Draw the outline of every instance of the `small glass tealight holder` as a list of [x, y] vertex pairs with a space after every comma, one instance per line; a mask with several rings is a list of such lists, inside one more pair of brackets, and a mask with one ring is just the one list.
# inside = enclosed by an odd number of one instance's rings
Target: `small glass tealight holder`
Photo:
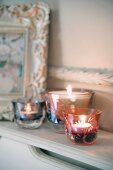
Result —
[[27, 98], [24, 98], [15, 100], [12, 101], [14, 113], [15, 118], [15, 122], [20, 126], [25, 128], [36, 129], [34, 128], [39, 128], [42, 124], [45, 118], [46, 114], [45, 101], [40, 101], [32, 98], [32, 99]]
[[84, 144], [88, 145], [92, 144], [96, 141], [97, 137], [97, 133], [99, 128], [99, 122], [100, 116], [102, 112], [102, 111], [97, 109], [91, 108], [76, 108], [74, 112], [73, 112], [70, 110], [64, 113], [65, 121], [65, 133], [70, 141], [71, 141], [75, 144]]
[[90, 90], [84, 89], [72, 89], [74, 90], [69, 93], [65, 90], [58, 90], [48, 91], [47, 96], [47, 118], [51, 128], [56, 132], [60, 133], [64, 133], [64, 117], [63, 112], [68, 109], [75, 109], [77, 107], [88, 107], [90, 105], [92, 97], [93, 97], [94, 92]]

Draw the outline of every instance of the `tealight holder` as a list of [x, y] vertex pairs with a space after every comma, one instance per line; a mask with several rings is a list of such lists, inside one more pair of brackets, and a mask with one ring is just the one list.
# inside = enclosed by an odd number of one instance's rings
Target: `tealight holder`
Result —
[[64, 133], [64, 117], [63, 112], [66, 110], [70, 109], [72, 110], [76, 108], [77, 107], [88, 107], [90, 105], [94, 92], [90, 90], [84, 89], [73, 89], [73, 91], [71, 95], [66, 92], [68, 91], [64, 90], [59, 90], [49, 91], [47, 94], [47, 118], [50, 125], [52, 129], [59, 133]]
[[100, 116], [102, 112], [101, 110], [90, 108], [76, 108], [73, 112], [70, 110], [65, 111], [64, 115], [65, 119], [65, 133], [70, 141], [71, 141], [75, 144], [85, 144], [87, 145], [92, 144], [96, 141], [97, 137], [97, 133], [99, 128], [99, 122]]
[[46, 114], [45, 105], [45, 101], [41, 101], [31, 98], [33, 99], [23, 98], [21, 99], [13, 100], [12, 102], [14, 111], [15, 121], [19, 126], [26, 128], [32, 128], [30, 129], [39, 128], [41, 126], [45, 118]]

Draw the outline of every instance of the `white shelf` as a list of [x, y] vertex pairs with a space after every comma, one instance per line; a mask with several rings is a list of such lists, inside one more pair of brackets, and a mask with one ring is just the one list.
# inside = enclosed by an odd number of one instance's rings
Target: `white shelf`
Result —
[[44, 149], [68, 158], [70, 158], [76, 161], [79, 161], [90, 166], [94, 166], [96, 168], [108, 170], [113, 170], [113, 133], [108, 132], [100, 130], [98, 136], [96, 143], [92, 145], [85, 146], [75, 145], [70, 142], [66, 137], [65, 134], [60, 134], [56, 133], [51, 129], [47, 123], [45, 123], [38, 129], [33, 129], [33, 130], [21, 128], [14, 123], [10, 122], [0, 122], [0, 136], [4, 137], [29, 145]]

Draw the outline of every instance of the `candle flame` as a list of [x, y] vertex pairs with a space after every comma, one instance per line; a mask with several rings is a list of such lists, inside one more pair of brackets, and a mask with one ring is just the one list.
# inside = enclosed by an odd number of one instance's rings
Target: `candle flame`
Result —
[[80, 118], [80, 122], [82, 123], [86, 123], [86, 116], [85, 115], [81, 115]]
[[31, 108], [30, 103], [27, 103], [25, 107], [25, 111], [28, 112], [32, 111], [31, 110]]
[[77, 101], [75, 100], [77, 99], [75, 93], [73, 96], [72, 91], [72, 86], [70, 85], [68, 85], [66, 89], [67, 91], [68, 98], [73, 102]]
[[70, 85], [68, 85], [66, 89], [67, 91], [68, 96], [71, 96], [72, 94], [72, 86]]

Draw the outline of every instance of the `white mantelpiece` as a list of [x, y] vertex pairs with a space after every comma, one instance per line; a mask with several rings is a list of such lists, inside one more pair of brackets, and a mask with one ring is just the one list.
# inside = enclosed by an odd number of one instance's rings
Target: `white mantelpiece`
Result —
[[[6, 142], [6, 144], [15, 143], [15, 141], [20, 145], [18, 146], [17, 144], [17, 151], [21, 149], [21, 145], [23, 148], [23, 144], [28, 147], [27, 149], [25, 147], [23, 150], [24, 155], [25, 153], [25, 149], [27, 153], [27, 150], [29, 147], [32, 153], [38, 154], [38, 150], [41, 149], [49, 151], [53, 153], [61, 155], [62, 157], [72, 159], [78, 167], [78, 163], [79, 163], [79, 167], [84, 165], [84, 168], [89, 168], [90, 169], [92, 165], [94, 169], [111, 170], [113, 169], [113, 133], [108, 132], [104, 131], [99, 131], [97, 142], [93, 145], [87, 146], [74, 145], [68, 140], [64, 134], [60, 134], [56, 133], [51, 129], [47, 123], [44, 123], [40, 129], [36, 129], [32, 130], [28, 129], [23, 129], [19, 127], [14, 123], [10, 122], [0, 122], [0, 137], [1, 135], [0, 143], [4, 143], [3, 141], [9, 140], [11, 142]], [[3, 151], [2, 145], [0, 145], [0, 161], [1, 162], [3, 163], [2, 156], [3, 152], [1, 152], [2, 151]], [[79, 168], [74, 165], [69, 164], [67, 169], [72, 169]], [[63, 162], [59, 158], [59, 162]], [[59, 169], [63, 169], [60, 165]], [[64, 165], [64, 169], [66, 168], [65, 165]], [[9, 158], [10, 156], [11, 152], [10, 154], [9, 152]], [[6, 148], [8, 147], [7, 145]], [[62, 163], [61, 164], [63, 167]], [[2, 165], [1, 163], [0, 166]], [[42, 168], [43, 170], [43, 165]], [[36, 152], [37, 149], [37, 153]]]

